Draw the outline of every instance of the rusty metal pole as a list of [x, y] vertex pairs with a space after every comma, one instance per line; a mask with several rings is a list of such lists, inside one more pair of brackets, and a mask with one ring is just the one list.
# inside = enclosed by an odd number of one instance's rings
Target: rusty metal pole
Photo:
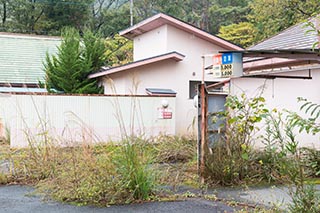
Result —
[[205, 164], [205, 152], [206, 134], [206, 119], [205, 113], [206, 115], [205, 108], [205, 84], [204, 80], [205, 64], [205, 58], [206, 57], [202, 56], [202, 64], [203, 62], [202, 69], [202, 73], [201, 92], [201, 142], [200, 161], [200, 180], [201, 184], [204, 184], [204, 180]]

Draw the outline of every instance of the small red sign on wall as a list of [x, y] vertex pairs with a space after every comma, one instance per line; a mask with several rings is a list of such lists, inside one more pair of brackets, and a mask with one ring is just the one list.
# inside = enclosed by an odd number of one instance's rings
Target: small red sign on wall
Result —
[[217, 54], [213, 56], [213, 65], [221, 65], [222, 63], [222, 54]]
[[158, 108], [159, 115], [158, 118], [161, 119], [172, 119], [172, 109], [166, 108]]

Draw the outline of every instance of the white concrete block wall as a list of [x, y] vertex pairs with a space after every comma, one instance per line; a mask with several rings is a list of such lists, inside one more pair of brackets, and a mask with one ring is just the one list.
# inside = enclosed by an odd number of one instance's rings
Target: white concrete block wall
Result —
[[[90, 142], [104, 142], [121, 140], [124, 128], [129, 135], [132, 129], [135, 134], [147, 137], [157, 136], [159, 134], [175, 134], [175, 99], [174, 97], [120, 96], [61, 96], [49, 95], [45, 96], [39, 95], [0, 95], [0, 117], [3, 120], [5, 127], [10, 128], [11, 147], [24, 147], [28, 146], [28, 139], [27, 135], [32, 135], [38, 142], [43, 141], [43, 134], [48, 134], [48, 136], [58, 139], [61, 145], [72, 145], [72, 143], [85, 141]], [[160, 119], [158, 110], [161, 106], [161, 102], [163, 99], [167, 100], [172, 111], [173, 115], [172, 119]]]
[[[296, 79], [283, 78], [269, 79], [270, 80], [255, 78], [244, 78], [232, 79], [231, 84], [231, 95], [238, 95], [245, 93], [249, 97], [254, 97], [261, 93], [261, 88], [264, 87], [262, 95], [266, 100], [267, 107], [271, 110], [275, 108], [278, 110], [282, 110], [284, 109], [292, 111], [297, 112], [302, 116], [307, 117], [300, 109], [301, 103], [296, 102], [298, 97], [302, 97], [307, 99], [312, 102], [320, 104], [320, 70], [312, 70], [312, 80]], [[304, 132], [300, 133], [297, 130], [295, 133], [299, 142], [301, 146], [315, 147], [320, 148], [320, 135], [313, 136]], [[303, 71], [284, 73], [279, 75], [305, 76], [309, 76], [308, 70]], [[261, 141], [257, 141], [256, 146], [262, 146]], [[260, 132], [260, 134], [264, 134], [264, 132]]]

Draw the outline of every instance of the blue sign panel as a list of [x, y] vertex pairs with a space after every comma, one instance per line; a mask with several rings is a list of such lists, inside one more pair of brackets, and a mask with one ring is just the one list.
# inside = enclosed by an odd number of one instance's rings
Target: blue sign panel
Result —
[[232, 53], [223, 53], [222, 56], [222, 64], [232, 64], [233, 62], [233, 57]]

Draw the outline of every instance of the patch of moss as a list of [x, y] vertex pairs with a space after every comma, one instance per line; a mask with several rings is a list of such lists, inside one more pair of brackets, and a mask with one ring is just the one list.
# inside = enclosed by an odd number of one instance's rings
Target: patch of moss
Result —
[[0, 185], [7, 184], [8, 183], [8, 179], [7, 175], [0, 173]]

